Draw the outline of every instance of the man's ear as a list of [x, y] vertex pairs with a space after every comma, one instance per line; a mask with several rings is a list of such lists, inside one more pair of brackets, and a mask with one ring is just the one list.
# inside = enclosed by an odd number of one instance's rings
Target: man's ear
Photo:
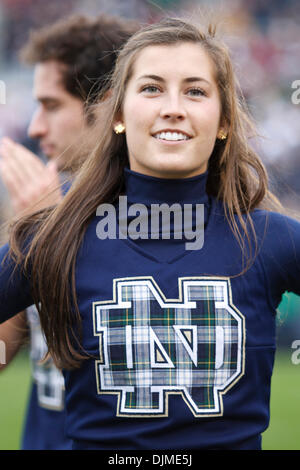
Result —
[[109, 98], [110, 98], [112, 94], [112, 90], [110, 87], [104, 94], [102, 98], [103, 101], [104, 99], [104, 101]]
[[102, 119], [101, 116], [102, 109], [101, 106], [107, 99], [109, 99], [112, 94], [112, 90], [108, 88], [104, 93], [101, 97], [102, 98], [97, 98], [95, 102], [93, 101], [93, 97], [90, 98], [90, 103], [89, 103], [88, 99], [85, 104], [84, 110], [85, 114], [86, 122], [88, 126], [91, 126], [97, 122], [97, 121]]

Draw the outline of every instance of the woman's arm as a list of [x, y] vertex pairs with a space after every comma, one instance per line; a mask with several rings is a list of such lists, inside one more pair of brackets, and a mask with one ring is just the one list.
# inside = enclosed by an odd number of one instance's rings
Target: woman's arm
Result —
[[0, 248], [0, 323], [2, 323], [21, 312], [34, 303], [31, 293], [30, 282], [30, 274], [26, 276], [21, 266], [16, 266], [9, 254], [9, 246], [6, 244]]
[[10, 319], [0, 325], [0, 341], [2, 341], [5, 346], [5, 359], [4, 363], [0, 362], [0, 371], [2, 370], [10, 363], [26, 340], [28, 331], [27, 326], [26, 316], [25, 312], [22, 312]]

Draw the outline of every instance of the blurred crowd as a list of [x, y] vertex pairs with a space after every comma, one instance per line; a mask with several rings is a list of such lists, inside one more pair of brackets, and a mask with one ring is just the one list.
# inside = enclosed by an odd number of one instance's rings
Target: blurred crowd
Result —
[[196, 19], [204, 12], [220, 23], [227, 42], [231, 49], [244, 96], [256, 121], [261, 139], [254, 141], [260, 152], [270, 172], [273, 187], [285, 204], [297, 209], [300, 192], [300, 123], [299, 114], [300, 106], [292, 102], [292, 83], [300, 78], [299, 62], [300, 56], [299, 22], [300, 18], [300, 2], [296, 0], [213, 0], [209, 1], [193, 0], [89, 0], [82, 1], [74, 0], [13, 0], [0, 0], [0, 79], [6, 83], [6, 105], [0, 105], [0, 136], [7, 135], [31, 147], [35, 145], [26, 138], [26, 128], [34, 106], [31, 95], [32, 71], [20, 64], [18, 54], [21, 47], [26, 40], [30, 30], [50, 23], [73, 13], [92, 15], [102, 12], [137, 19], [144, 23], [155, 21], [166, 15], [181, 15]]

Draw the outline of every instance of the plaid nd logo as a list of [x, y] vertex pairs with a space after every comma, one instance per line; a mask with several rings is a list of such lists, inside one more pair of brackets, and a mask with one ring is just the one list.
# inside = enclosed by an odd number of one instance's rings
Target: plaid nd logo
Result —
[[244, 372], [244, 316], [232, 305], [230, 283], [228, 279], [201, 278], [179, 278], [179, 299], [166, 299], [153, 278], [114, 279], [114, 300], [93, 303], [94, 334], [99, 336], [99, 349], [100, 359], [96, 361], [96, 370], [98, 394], [118, 394], [117, 416], [138, 417], [168, 416], [168, 394], [180, 394], [196, 417], [219, 416], [223, 415], [223, 406], [222, 395], [237, 382]]

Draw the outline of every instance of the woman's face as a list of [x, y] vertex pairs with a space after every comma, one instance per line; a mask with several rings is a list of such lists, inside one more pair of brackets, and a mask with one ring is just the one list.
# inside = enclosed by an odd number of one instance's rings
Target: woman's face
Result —
[[130, 168], [134, 171], [156, 177], [171, 178], [184, 178], [197, 175], [206, 171], [209, 159], [214, 147], [217, 134], [220, 128], [221, 106], [219, 94], [214, 75], [214, 65], [206, 52], [199, 44], [184, 42], [173, 45], [158, 45], [146, 47], [138, 55], [135, 61], [132, 75], [128, 83], [125, 94], [121, 119], [125, 126]]

